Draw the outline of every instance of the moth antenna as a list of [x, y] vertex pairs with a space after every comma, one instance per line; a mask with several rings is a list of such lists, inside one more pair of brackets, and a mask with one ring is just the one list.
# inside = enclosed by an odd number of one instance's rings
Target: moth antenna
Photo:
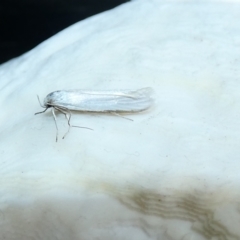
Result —
[[40, 114], [46, 112], [49, 107], [46, 107], [44, 111], [35, 113], [34, 115]]
[[38, 94], [37, 96], [38, 100], [41, 107], [44, 108], [46, 108], [41, 104]]

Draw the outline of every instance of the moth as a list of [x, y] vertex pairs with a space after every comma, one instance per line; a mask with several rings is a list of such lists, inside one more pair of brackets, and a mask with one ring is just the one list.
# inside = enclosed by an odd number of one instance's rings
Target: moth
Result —
[[58, 139], [58, 129], [55, 111], [56, 110], [64, 114], [68, 122], [68, 130], [63, 137], [63, 140], [68, 133], [71, 127], [75, 127], [84, 128], [92, 130], [91, 128], [75, 126], [70, 125], [71, 111], [90, 112], [109, 113], [113, 113], [117, 115], [121, 113], [141, 112], [147, 109], [152, 105], [153, 101], [152, 95], [153, 91], [151, 87], [134, 90], [111, 90], [105, 91], [83, 90], [60, 90], [49, 93], [45, 98], [43, 105], [42, 105], [38, 96], [38, 99], [41, 107], [45, 108], [44, 111], [35, 113], [35, 115], [46, 112], [50, 108], [51, 108], [57, 131], [56, 136], [56, 142]]

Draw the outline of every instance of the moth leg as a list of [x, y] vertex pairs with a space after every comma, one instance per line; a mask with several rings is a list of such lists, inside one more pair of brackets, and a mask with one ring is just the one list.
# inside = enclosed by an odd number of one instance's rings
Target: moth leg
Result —
[[130, 121], [134, 121], [132, 119], [122, 116], [122, 115], [115, 112], [109, 112], [112, 114], [123, 118]]
[[57, 124], [56, 117], [54, 109], [56, 108], [52, 107], [52, 112], [54, 119], [57, 132], [56, 135], [56, 143], [58, 139], [58, 129]]
[[63, 113], [68, 121], [69, 128], [68, 129], [68, 130], [64, 135], [62, 139], [64, 139], [69, 132], [71, 127], [83, 128], [91, 130], [94, 130], [92, 129], [87, 127], [75, 126], [70, 124], [71, 115], [71, 111], [67, 109], [66, 110], [61, 108], [57, 108], [56, 106], [56, 109]]
[[71, 112], [70, 111], [68, 112], [60, 108], [56, 108], [57, 110], [64, 114], [68, 122], [68, 126], [69, 126], [67, 131], [62, 138], [63, 140], [69, 132], [71, 127], [70, 121], [71, 117]]

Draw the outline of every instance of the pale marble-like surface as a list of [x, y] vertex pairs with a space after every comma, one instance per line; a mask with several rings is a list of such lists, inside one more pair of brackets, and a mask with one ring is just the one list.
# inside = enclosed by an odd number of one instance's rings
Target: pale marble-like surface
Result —
[[[110, 11], [78, 23], [56, 35], [21, 57], [1, 65], [0, 70], [0, 127], [0, 239], [27, 240], [33, 239], [84, 240], [100, 239], [129, 240], [161, 239], [172, 240], [235, 240], [240, 239], [240, 102], [239, 58], [240, 36], [240, 6], [239, 2], [205, 1], [176, 1], [140, 0], [128, 3]], [[73, 114], [72, 124], [94, 128], [94, 131], [73, 128], [65, 139], [55, 143], [55, 127], [50, 111], [41, 115], [34, 116], [35, 112], [41, 111], [35, 94], [43, 98], [51, 91], [62, 89], [135, 89], [149, 86], [155, 90], [155, 106], [144, 113], [127, 115], [133, 122], [109, 114]], [[58, 114], [58, 122], [61, 136], [68, 129], [64, 116]]]

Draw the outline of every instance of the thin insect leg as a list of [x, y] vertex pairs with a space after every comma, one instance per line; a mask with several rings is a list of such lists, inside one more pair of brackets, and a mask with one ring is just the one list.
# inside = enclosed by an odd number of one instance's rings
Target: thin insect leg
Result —
[[69, 126], [67, 131], [64, 135], [62, 139], [66, 138], [64, 137], [69, 133], [71, 126], [70, 122], [71, 114], [70, 110], [68, 114], [65, 110], [64, 110], [60, 108], [56, 108], [57, 110], [63, 113], [68, 121], [68, 124]]
[[52, 112], [54, 119], [56, 127], [57, 132], [56, 135], [56, 143], [58, 139], [58, 129], [57, 124], [56, 117], [54, 109], [54, 107], [52, 107]]
[[64, 110], [61, 108], [56, 107], [54, 108], [64, 114], [67, 120], [69, 119], [67, 115], [68, 113]]
[[69, 127], [67, 132], [65, 134], [62, 139], [64, 139], [69, 132], [71, 127], [83, 128], [91, 130], [94, 130], [92, 129], [87, 127], [75, 126], [70, 124], [71, 116], [71, 111], [67, 109], [64, 109], [56, 107], [56, 109], [63, 113], [68, 121], [68, 123]]
[[79, 126], [71, 125], [71, 127], [81, 128], [90, 130], [94, 130], [91, 128], [87, 127], [83, 127]]
[[46, 112], [49, 107], [46, 107], [44, 111], [35, 113], [34, 115], [40, 114]]
[[134, 121], [132, 119], [125, 117], [115, 112], [109, 112], [112, 114], [123, 118], [127, 120]]
[[68, 124], [72, 127], [81, 128], [90, 130], [94, 130], [92, 128], [79, 126], [71, 125], [70, 125], [71, 113], [68, 109], [70, 115], [69, 119]]

